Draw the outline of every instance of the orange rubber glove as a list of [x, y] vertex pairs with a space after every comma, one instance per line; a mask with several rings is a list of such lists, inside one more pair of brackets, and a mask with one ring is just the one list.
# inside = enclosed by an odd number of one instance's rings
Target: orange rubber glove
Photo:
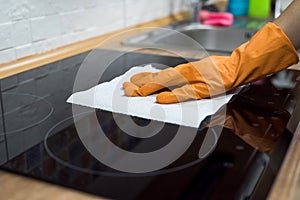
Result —
[[165, 88], [176, 88], [170, 91], [165, 91], [158, 94], [156, 98], [156, 102], [164, 104], [175, 103], [192, 99], [201, 99], [217, 95], [223, 93], [236, 87], [253, 81], [282, 70], [294, 64], [298, 63], [299, 59], [296, 51], [289, 39], [279, 27], [273, 23], [268, 23], [247, 42], [235, 49], [230, 56], [210, 56], [198, 61], [179, 65], [174, 68], [171, 67], [155, 73], [147, 72], [137, 74], [131, 77], [130, 82], [125, 82], [123, 85], [125, 95], [130, 96], [147, 96]]

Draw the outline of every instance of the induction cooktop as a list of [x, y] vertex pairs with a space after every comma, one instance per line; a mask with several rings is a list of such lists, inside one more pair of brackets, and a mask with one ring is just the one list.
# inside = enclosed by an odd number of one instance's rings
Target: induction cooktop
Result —
[[[197, 129], [160, 122], [155, 122], [160, 129], [154, 134], [148, 137], [138, 137], [127, 133], [129, 129], [123, 130], [132, 122], [139, 127], [146, 127], [153, 122], [146, 119], [68, 104], [64, 101], [73, 93], [73, 85], [78, 71], [88, 54], [85, 53], [32, 70], [1, 81], [1, 111], [2, 115], [1, 136], [6, 159], [2, 161], [1, 169], [22, 175], [112, 199], [262, 199], [266, 197], [275, 179], [292, 137], [293, 128], [299, 121], [299, 116], [294, 112], [299, 104], [299, 71], [287, 70], [252, 83], [245, 86], [214, 114], [205, 118]], [[106, 139], [123, 152], [129, 152], [135, 155], [142, 155], [162, 149], [173, 141], [179, 130], [188, 137], [195, 138], [182, 152], [180, 140], [177, 148], [164, 154], [165, 158], [176, 155], [176, 159], [164, 166], [155, 170], [130, 172], [116, 169], [97, 157], [86, 145], [83, 141], [87, 139], [96, 151], [100, 145], [99, 154], [106, 156], [115, 163], [122, 162], [126, 155], [113, 151], [104, 141], [98, 141], [98, 135], [103, 133]], [[106, 62], [109, 66], [98, 83], [106, 81], [123, 73], [132, 66], [150, 63], [158, 67], [173, 66], [188, 61], [183, 58], [145, 54], [135, 52], [123, 53], [112, 62], [108, 62], [108, 57], [121, 54], [120, 52], [105, 50], [97, 50], [97, 61], [89, 61], [98, 68]], [[137, 165], [152, 166], [152, 162], [142, 159]], [[90, 88], [94, 83], [86, 82], [81, 89]], [[132, 131], [149, 131], [149, 129], [132, 129]], [[77, 111], [75, 116], [72, 109]], [[182, 153], [177, 155], [177, 151]]]

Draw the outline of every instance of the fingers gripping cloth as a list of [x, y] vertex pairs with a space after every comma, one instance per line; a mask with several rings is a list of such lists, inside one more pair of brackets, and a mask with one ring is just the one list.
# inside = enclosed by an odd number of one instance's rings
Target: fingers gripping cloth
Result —
[[273, 23], [268, 23], [247, 42], [235, 49], [230, 56], [210, 56], [198, 61], [179, 65], [173, 68], [169, 68], [155, 73], [146, 72], [137, 74], [131, 77], [130, 81], [123, 84], [125, 96], [146, 96], [155, 93], [165, 88], [176, 87], [170, 91], [165, 91], [158, 94], [156, 98], [156, 102], [166, 104], [175, 103], [192, 99], [202, 99], [220, 94], [239, 86], [259, 79], [268, 75], [282, 70], [294, 64], [298, 63], [299, 60], [297, 52], [284, 32], [277, 26]]

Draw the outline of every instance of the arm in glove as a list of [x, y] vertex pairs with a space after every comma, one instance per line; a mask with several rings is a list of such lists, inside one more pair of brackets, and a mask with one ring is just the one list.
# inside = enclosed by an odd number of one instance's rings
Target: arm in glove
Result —
[[241, 85], [248, 83], [266, 76], [267, 75], [278, 72], [299, 61], [298, 55], [291, 42], [282, 30], [278, 26], [273, 23], [268, 23], [247, 42], [235, 49], [230, 56], [210, 56], [198, 61], [179, 65], [173, 68], [168, 68], [159, 72], [153, 73], [147, 72], [137, 74], [131, 77], [130, 81], [123, 84], [125, 95], [130, 96], [146, 96], [154, 93], [166, 88], [176, 88], [172, 90], [159, 93], [156, 98], [157, 102], [165, 104], [179, 102], [194, 99], [201, 99], [217, 95]]

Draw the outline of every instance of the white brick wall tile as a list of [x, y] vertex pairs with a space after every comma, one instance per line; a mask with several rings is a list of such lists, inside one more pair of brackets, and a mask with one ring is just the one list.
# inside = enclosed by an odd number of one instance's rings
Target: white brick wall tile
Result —
[[76, 42], [81, 40], [83, 39], [79, 36], [81, 35], [80, 32], [75, 32], [68, 34], [68, 40], [67, 38], [68, 42], [67, 44], [69, 44], [73, 42]]
[[61, 22], [61, 32], [62, 34], [66, 34], [70, 32], [71, 31], [73, 31], [73, 23], [72, 25], [73, 17], [74, 13], [73, 12], [69, 12], [67, 13], [62, 13], [60, 14]]
[[[55, 2], [57, 2], [57, 1], [49, 0], [30, 0], [30, 5], [31, 9], [30, 16], [32, 18], [42, 16], [52, 15], [57, 14], [59, 13], [59, 9], [58, 11], [55, 6]], [[58, 1], [58, 2], [62, 2], [60, 1]]]
[[8, 12], [10, 19], [14, 21], [19, 20], [28, 19], [30, 16], [31, 10], [32, 5], [31, 5], [29, 0], [19, 0], [17, 1], [9, 1], [9, 7]]
[[[82, 5], [84, 5], [84, 1], [82, 0], [63, 0], [59, 1], [53, 1], [53, 5], [54, 9], [55, 9], [62, 13], [63, 12], [69, 12], [81, 9], [85, 6]], [[47, 0], [50, 1], [52, 0]], [[98, 0], [94, 0], [96, 1]]]
[[126, 0], [112, 0], [114, 1], [110, 0], [97, 0], [97, 6], [103, 7], [110, 6], [121, 6], [119, 5], [123, 6], [123, 5], [125, 1]]
[[31, 19], [31, 23], [32, 39], [33, 41], [37, 41], [49, 38], [56, 37], [60, 35], [61, 35], [61, 20], [60, 16], [56, 15], [50, 15], [52, 16], [47, 16], [36, 18]]
[[93, 13], [95, 9], [96, 11], [95, 7], [91, 7], [86, 9], [82, 11], [81, 11], [80, 15], [80, 19], [79, 23], [81, 23], [83, 28], [85, 29], [83, 30], [91, 29], [89, 28], [94, 28], [96, 23], [99, 19], [97, 19], [93, 18]]
[[101, 3], [101, 0], [82, 0], [83, 7], [86, 8], [92, 8], [96, 6], [97, 6], [98, 3]]
[[145, 22], [179, 12], [184, 7], [183, 0], [146, 0], [64, 0], [60, 1], [46, 0], [22, 0], [10, 1], [0, 0], [0, 63], [37, 53], [55, 49], [55, 48], [97, 36], [129, 26]]
[[74, 24], [73, 29], [75, 31], [81, 31], [89, 27], [90, 24], [89, 23], [87, 20], [89, 20], [89, 15], [90, 17], [88, 10], [78, 10], [74, 17], [74, 22], [73, 20]]
[[171, 9], [171, 12], [174, 14], [178, 13], [184, 10], [188, 10], [188, 6], [186, 2], [186, 0], [172, 0], [170, 5]]
[[0, 0], [1, 9], [0, 10], [0, 24], [9, 22], [10, 20], [9, 15], [10, 1], [4, 0]]
[[70, 34], [67, 34], [60, 36], [60, 42], [61, 46], [68, 45], [66, 44], [70, 44], [74, 41], [72, 41], [72, 36], [71, 38]]
[[12, 34], [12, 25], [11, 23], [7, 23], [5, 24], [1, 24], [0, 27], [0, 50], [3, 49], [5, 49], [13, 47]]
[[88, 13], [86, 16], [86, 18], [88, 21], [86, 26], [90, 26], [86, 29], [90, 29], [95, 28], [99, 25], [96, 25], [100, 22], [98, 21], [103, 21], [100, 16], [101, 16], [101, 7], [97, 6], [98, 7], [95, 7], [87, 9]]
[[12, 38], [14, 45], [14, 46], [18, 46], [31, 43], [31, 33], [30, 24], [28, 20], [21, 20], [23, 21], [19, 21], [13, 22], [12, 27]]
[[125, 23], [123, 6], [121, 5], [117, 6], [112, 6], [100, 7], [93, 17], [96, 19], [97, 19], [96, 26], [98, 28], [102, 28], [105, 33], [122, 28], [124, 27]]
[[13, 48], [9, 48], [11, 49], [1, 50], [0, 55], [0, 63], [3, 63], [14, 60], [16, 59], [15, 53], [15, 50]]
[[40, 40], [42, 41], [37, 41], [32, 43], [34, 51], [33, 49], [33, 51], [36, 53], [41, 53], [49, 50], [50, 48], [49, 42], [46, 40]]
[[47, 29], [49, 28], [44, 29], [45, 27], [45, 16], [40, 17], [34, 18], [30, 20], [32, 34], [32, 38], [33, 42], [45, 39], [47, 34]]
[[126, 22], [126, 26], [130, 26], [149, 21], [158, 18], [170, 15], [171, 13], [171, 7], [170, 0], [160, 1], [162, 0], [153, 0], [150, 2], [146, 0], [125, 0], [125, 6]]
[[60, 37], [54, 37], [56, 38], [51, 38], [47, 40], [48, 42], [48, 43], [50, 50], [52, 50], [58, 47], [62, 46]]
[[125, 8], [126, 26], [130, 26], [146, 22], [151, 20], [168, 16], [172, 14], [177, 13], [185, 9], [184, 5], [183, 0], [163, 0], [165, 1], [157, 0], [153, 0], [150, 2], [146, 0], [125, 0]]
[[84, 28], [85, 23], [83, 19], [85, 18], [84, 15], [85, 14], [84, 11], [75, 11], [73, 12], [69, 12], [61, 14], [60, 15], [60, 19], [61, 19], [60, 23], [61, 23], [62, 34], [66, 34], [74, 32], [83, 30]]
[[35, 54], [36, 53], [34, 47], [33, 48], [33, 44], [30, 43], [30, 44], [23, 45], [21, 46], [17, 46], [15, 49], [16, 57], [17, 59], [20, 58]]
[[103, 34], [103, 33], [100, 28], [93, 27], [93, 28], [88, 29], [84, 32], [84, 36], [83, 36], [85, 39], [90, 38], [92, 38], [100, 35]]

